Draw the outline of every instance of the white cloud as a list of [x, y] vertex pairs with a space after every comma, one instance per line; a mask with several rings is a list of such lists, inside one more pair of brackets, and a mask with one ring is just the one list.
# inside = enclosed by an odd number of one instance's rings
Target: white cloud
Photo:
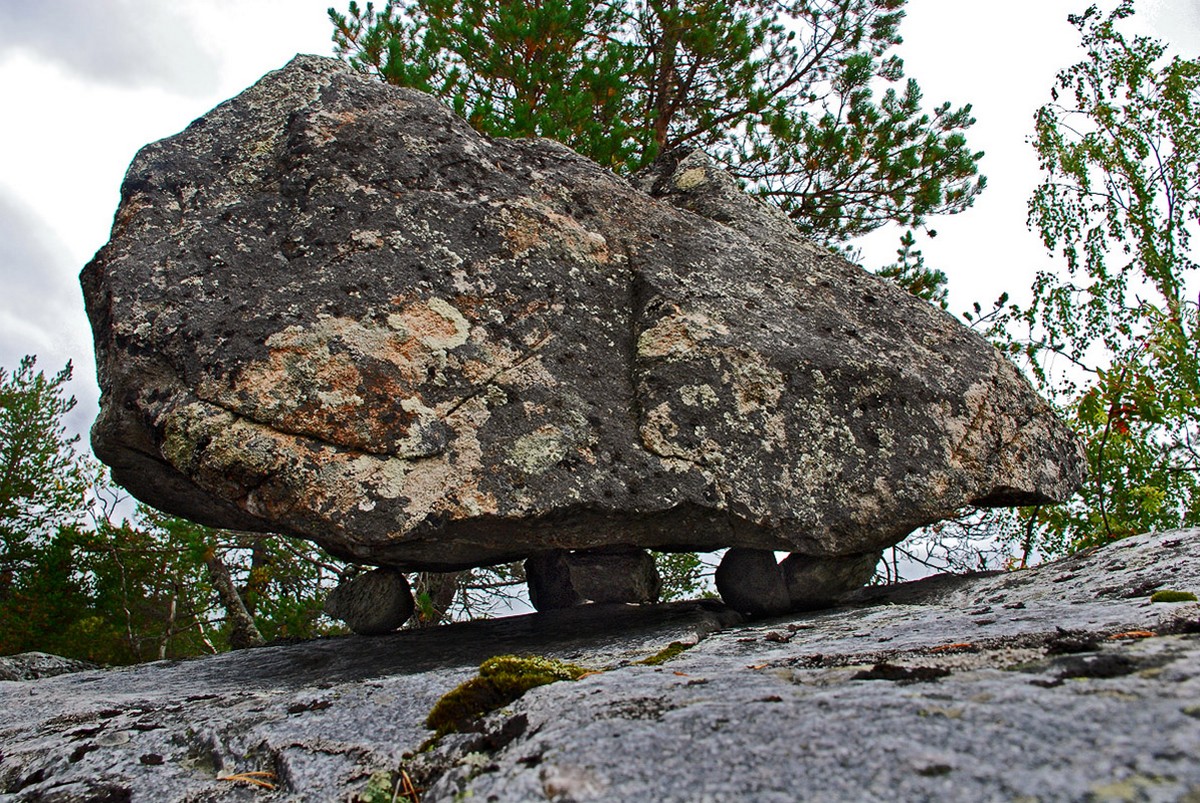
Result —
[[0, 55], [16, 52], [26, 53], [92, 81], [125, 87], [160, 87], [195, 96], [209, 92], [216, 86], [217, 61], [193, 34], [186, 18], [177, 12], [171, 3], [136, 0], [40, 0], [36, 2], [0, 2]]

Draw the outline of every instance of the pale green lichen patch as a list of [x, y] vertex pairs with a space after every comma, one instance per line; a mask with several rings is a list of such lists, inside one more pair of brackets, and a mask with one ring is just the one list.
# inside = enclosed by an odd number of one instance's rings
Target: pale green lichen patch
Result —
[[677, 189], [686, 191], [697, 187], [705, 183], [708, 179], [706, 168], [700, 167], [695, 167], [683, 171], [674, 177], [674, 183]]
[[432, 349], [440, 348], [448, 350], [460, 346], [468, 340], [470, 325], [463, 315], [453, 306], [448, 302], [440, 298], [432, 298], [427, 303], [429, 309], [441, 316], [453, 326], [453, 331], [446, 334], [437, 334], [427, 333], [423, 338], [426, 345]]
[[568, 449], [560, 431], [553, 427], [544, 426], [534, 432], [518, 438], [509, 450], [509, 461], [528, 475], [537, 475], [543, 473], [566, 457]]

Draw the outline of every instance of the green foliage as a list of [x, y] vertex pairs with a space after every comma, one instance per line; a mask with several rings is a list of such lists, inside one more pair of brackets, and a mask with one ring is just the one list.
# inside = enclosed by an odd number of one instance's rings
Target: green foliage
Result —
[[71, 365], [49, 378], [35, 370], [35, 358], [25, 357], [14, 372], [0, 368], [0, 617], [0, 655], [35, 650], [112, 665], [214, 652], [231, 648], [231, 599], [220, 597], [213, 585], [215, 568], [234, 581], [233, 596], [264, 638], [311, 637], [332, 627], [320, 614], [325, 589], [343, 568], [324, 559], [313, 546], [276, 536], [218, 531], [140, 507], [136, 521], [116, 520], [117, 496], [104, 471], [75, 452], [76, 438], [67, 436], [62, 420], [76, 402], [63, 396]]
[[890, 222], [917, 227], [929, 215], [958, 212], [969, 206], [985, 182], [976, 175], [980, 154], [968, 149], [964, 133], [973, 123], [969, 106], [953, 109], [948, 103], [924, 113], [920, 88], [911, 80], [876, 97], [876, 87], [903, 81], [903, 62], [893, 54], [905, 0], [797, 0], [784, 4], [762, 0], [652, 0], [617, 3], [598, 0], [388, 0], [381, 8], [350, 2], [346, 14], [330, 8], [335, 51], [359, 71], [439, 96], [483, 133], [510, 137], [549, 136], [619, 172], [628, 173], [650, 164], [658, 154], [681, 147], [701, 147], [726, 163], [733, 173], [788, 213], [805, 234], [828, 243], [839, 243]]
[[314, 547], [281, 537], [216, 530], [142, 508], [137, 523], [98, 517], [91, 527], [62, 528], [54, 537], [38, 545], [29, 568], [21, 573], [9, 597], [0, 602], [0, 616], [6, 624], [0, 633], [0, 655], [35, 650], [107, 664], [126, 664], [166, 658], [179, 658], [228, 650], [231, 646], [231, 615], [215, 590], [208, 560], [221, 560], [235, 580], [239, 597], [264, 639], [303, 638], [341, 630], [322, 617], [321, 603], [336, 567], [323, 562]]
[[64, 397], [65, 385], [71, 378], [72, 368], [70, 362], [50, 379], [35, 369], [36, 357], [26, 355], [14, 372], [0, 367], [0, 601], [4, 598], [18, 575], [27, 573], [36, 559], [39, 544], [54, 537], [59, 529], [79, 524], [85, 518], [87, 506], [83, 463], [72, 448], [79, 438], [68, 437], [61, 420], [76, 404], [74, 397]]
[[666, 553], [654, 552], [653, 556], [661, 582], [660, 600], [664, 602], [696, 598], [704, 595], [706, 591], [704, 576], [707, 568], [696, 553], [685, 552], [679, 553]]
[[592, 671], [583, 667], [549, 658], [507, 655], [490, 658], [481, 664], [479, 674], [443, 695], [431, 710], [425, 724], [440, 736], [447, 733], [466, 730], [485, 715], [512, 703], [530, 689], [564, 680], [577, 680]]
[[1187, 285], [1198, 269], [1189, 252], [1200, 212], [1200, 60], [1169, 57], [1162, 42], [1143, 37], [1127, 38], [1118, 28], [1134, 12], [1132, 0], [1124, 0], [1106, 17], [1094, 6], [1070, 19], [1080, 31], [1087, 58], [1059, 73], [1051, 102], [1037, 111], [1034, 141], [1045, 177], [1029, 204], [1029, 222], [1041, 235], [1047, 248], [1065, 257], [1066, 274], [1041, 273], [1035, 280], [1032, 305], [995, 317], [994, 326], [1028, 327], [1028, 341], [1007, 337], [1010, 354], [1027, 356], [1041, 386], [1061, 407], [1085, 442], [1090, 475], [1078, 498], [1069, 505], [1024, 511], [1030, 545], [1054, 553], [1106, 542], [1140, 532], [1200, 523], [1197, 479], [1200, 468], [1200, 315]]
[[912, 231], [907, 231], [901, 236], [900, 247], [897, 251], [898, 261], [877, 271], [877, 275], [890, 280], [907, 290], [913, 295], [935, 304], [945, 311], [948, 306], [947, 276], [943, 271], [926, 266], [922, 252], [914, 248], [916, 241]]

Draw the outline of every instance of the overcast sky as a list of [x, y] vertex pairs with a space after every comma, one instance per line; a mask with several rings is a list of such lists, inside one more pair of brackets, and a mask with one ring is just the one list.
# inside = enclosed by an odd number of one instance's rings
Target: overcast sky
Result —
[[[70, 426], [84, 432], [95, 415], [97, 393], [90, 337], [77, 280], [78, 272], [107, 238], [123, 173], [140, 146], [171, 134], [299, 52], [331, 54], [325, 0], [0, 0], [0, 196], [0, 365], [11, 369], [23, 354], [33, 353], [48, 374], [73, 359], [77, 375], [72, 390], [81, 403]], [[972, 103], [978, 122], [968, 138], [972, 146], [988, 153], [982, 165], [990, 185], [971, 211], [931, 222], [939, 237], [921, 242], [929, 264], [949, 274], [954, 312], [967, 308], [973, 300], [989, 301], [1004, 290], [1025, 292], [1035, 271], [1052, 263], [1025, 225], [1025, 202], [1037, 179], [1036, 163], [1026, 141], [1034, 110], [1046, 100], [1055, 72], [1078, 59], [1077, 38], [1065, 16], [1084, 7], [1084, 0], [1012, 0], [1000, 3], [953, 0], [910, 0], [901, 51], [909, 75], [918, 79], [929, 103]], [[1168, 41], [1182, 56], [1200, 55], [1200, 0], [1142, 0], [1137, 27]], [[870, 237], [864, 246], [867, 265], [877, 267], [893, 258], [896, 233]]]

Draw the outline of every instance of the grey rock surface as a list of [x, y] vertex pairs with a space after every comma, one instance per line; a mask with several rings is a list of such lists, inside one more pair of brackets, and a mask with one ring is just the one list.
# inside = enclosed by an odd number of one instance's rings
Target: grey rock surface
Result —
[[0, 656], [0, 681], [16, 681], [31, 680], [98, 668], [95, 664], [84, 661], [65, 658], [40, 652], [29, 652], [6, 656]]
[[1025, 504], [1068, 497], [1082, 476], [1080, 446], [1010, 364], [985, 341], [937, 309], [802, 239], [785, 219], [743, 194], [700, 153], [663, 163], [637, 180], [650, 194], [551, 141], [484, 139], [432, 98], [367, 78], [330, 59], [299, 57], [170, 138], [143, 148], [125, 178], [111, 238], [81, 275], [95, 336], [102, 399], [92, 443], [119, 483], [157, 507], [213, 525], [305, 536], [342, 558], [408, 570], [448, 570], [528, 557], [539, 551], [620, 545], [671, 550], [744, 546], [832, 557], [876, 551], [968, 504]]
[[380, 635], [396, 630], [406, 622], [414, 611], [415, 603], [408, 581], [402, 573], [386, 569], [378, 569], [357, 575], [342, 582], [328, 595], [324, 604], [325, 614], [342, 621], [354, 632], [363, 635]]
[[[1200, 529], [1141, 536], [1021, 572], [933, 578], [897, 587], [863, 589], [834, 610], [743, 625], [714, 602], [657, 606], [596, 606], [368, 638], [355, 636], [256, 649], [199, 660], [72, 674], [33, 682], [0, 683], [0, 798], [7, 800], [342, 800], [403, 770], [425, 788], [422, 801], [805, 801], [1183, 801], [1200, 796], [1200, 604], [1149, 602], [1153, 590], [1200, 590]], [[478, 732], [445, 736], [435, 749], [413, 756], [429, 733], [421, 723], [436, 698], [471, 676], [481, 660], [502, 652], [546, 655], [607, 671], [539, 688], [481, 722]], [[222, 779], [248, 770], [272, 773], [273, 791]], [[696, 645], [658, 666], [637, 663], [679, 640]]]

